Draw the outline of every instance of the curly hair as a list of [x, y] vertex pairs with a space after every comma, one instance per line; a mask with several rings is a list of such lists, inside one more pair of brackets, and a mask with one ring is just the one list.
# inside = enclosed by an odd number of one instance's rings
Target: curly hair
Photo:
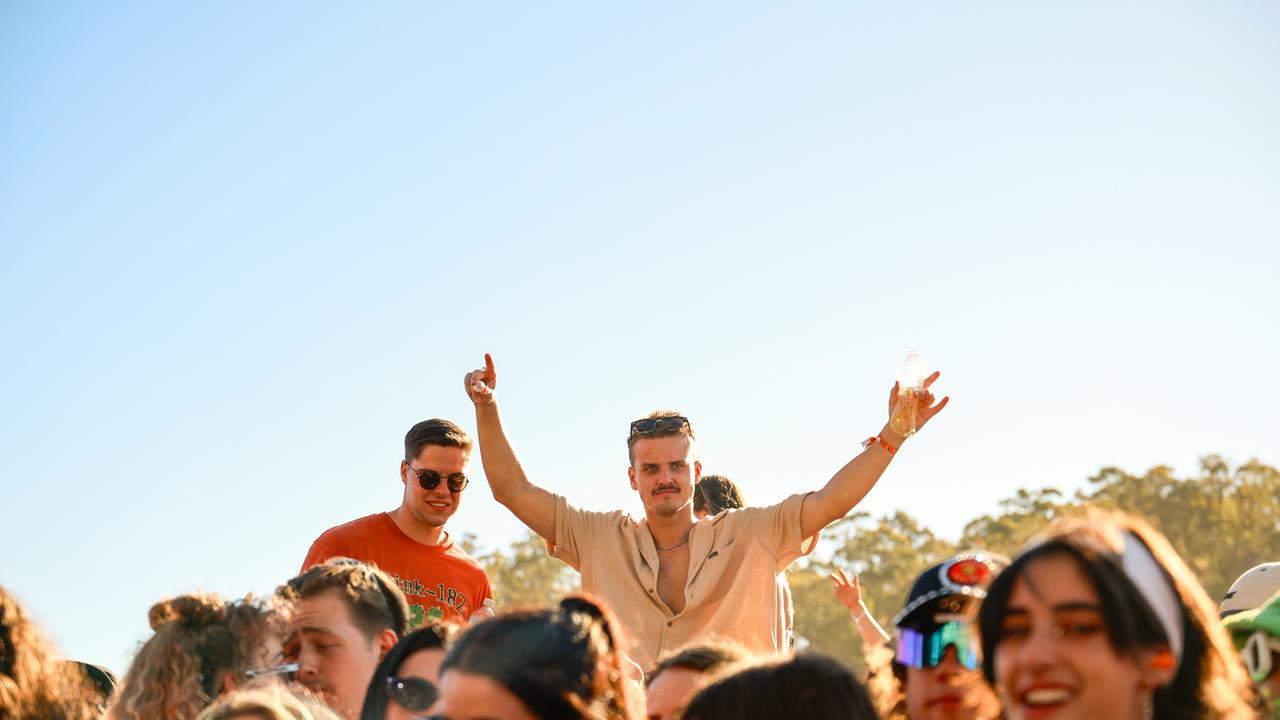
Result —
[[91, 686], [76, 664], [63, 661], [57, 654], [52, 644], [29, 618], [23, 608], [9, 591], [0, 585], [0, 717], [9, 720], [88, 720], [94, 717], [95, 696]]
[[138, 651], [108, 712], [108, 720], [191, 720], [218, 696], [228, 674], [243, 671], [265, 647], [269, 637], [282, 635], [283, 619], [272, 608], [252, 598], [228, 603], [214, 593], [192, 593], [164, 600], [154, 605], [149, 612], [150, 625], [156, 632]]

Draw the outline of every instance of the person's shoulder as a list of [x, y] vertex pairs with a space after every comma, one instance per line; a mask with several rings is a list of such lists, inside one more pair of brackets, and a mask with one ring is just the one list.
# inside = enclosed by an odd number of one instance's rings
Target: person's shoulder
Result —
[[639, 525], [639, 521], [626, 511], [619, 509], [604, 511], [582, 509], [570, 501], [563, 495], [555, 494], [557, 506], [566, 512], [576, 514], [585, 518], [590, 518], [597, 523], [608, 525], [619, 525], [623, 527], [631, 527]]
[[453, 559], [463, 565], [483, 571], [483, 566], [472, 556], [464, 549], [457, 544], [451, 542], [445, 553], [446, 556]]
[[809, 492], [803, 492], [790, 495], [776, 503], [763, 506], [748, 506], [723, 511], [709, 520], [713, 519], [726, 525], [745, 524], [760, 522], [771, 514], [784, 513], [789, 509], [797, 512]]
[[331, 543], [359, 537], [367, 537], [369, 534], [386, 530], [386, 523], [389, 519], [385, 513], [375, 513], [342, 524], [328, 529], [317, 538], [316, 543]]

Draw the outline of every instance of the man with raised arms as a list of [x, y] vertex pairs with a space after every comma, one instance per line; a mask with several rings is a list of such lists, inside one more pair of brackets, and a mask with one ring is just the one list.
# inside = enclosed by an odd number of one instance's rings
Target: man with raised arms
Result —
[[[629, 655], [648, 672], [663, 653], [712, 635], [736, 641], [754, 653], [776, 653], [786, 651], [774, 579], [777, 572], [811, 549], [811, 542], [822, 528], [845, 515], [871, 490], [904, 440], [888, 424], [820, 489], [793, 495], [775, 506], [727, 511], [697, 522], [691, 499], [701, 473], [694, 432], [687, 418], [673, 412], [657, 412], [631, 423], [627, 443], [630, 457], [629, 480], [645, 508], [640, 521], [621, 511], [595, 512], [580, 510], [563, 497], [529, 482], [503, 428], [496, 396], [496, 373], [491, 356], [485, 355], [485, 368], [470, 372], [463, 381], [475, 408], [482, 462], [493, 496], [533, 531], [547, 540], [550, 553], [581, 572], [583, 590], [604, 599], [637, 640]], [[935, 404], [929, 388], [939, 375], [932, 374], [917, 397], [917, 426], [923, 426], [947, 404], [948, 397]], [[896, 384], [890, 396], [890, 410], [898, 397]]]

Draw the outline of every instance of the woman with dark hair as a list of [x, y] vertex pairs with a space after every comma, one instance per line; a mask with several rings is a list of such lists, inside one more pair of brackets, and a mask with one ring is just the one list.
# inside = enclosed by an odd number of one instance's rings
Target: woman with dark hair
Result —
[[745, 502], [739, 489], [734, 482], [725, 476], [717, 475], [704, 475], [697, 482], [693, 496], [693, 504], [695, 516], [700, 519], [718, 514], [728, 509], [739, 509], [745, 507]]
[[451, 646], [441, 666], [440, 697], [436, 715], [444, 720], [639, 720], [637, 689], [629, 686], [625, 656], [619, 649], [618, 625], [601, 603], [580, 594], [564, 598], [557, 608], [513, 611], [470, 627]]
[[440, 666], [453, 631], [452, 625], [434, 624], [419, 629], [403, 637], [383, 658], [377, 667], [367, 690], [361, 716], [361, 720], [409, 720], [425, 715], [435, 704], [439, 697], [438, 683]]
[[683, 720], [720, 720], [728, 717], [737, 720], [777, 720], [781, 718], [805, 718], [809, 720], [876, 720], [877, 714], [867, 691], [848, 670], [834, 660], [820, 655], [800, 655], [785, 661], [752, 666], [727, 676], [705, 687], [694, 697], [683, 714]]
[[1190, 571], [1163, 536], [1142, 521], [1124, 514], [1093, 512], [1058, 523], [1032, 541], [992, 583], [979, 612], [983, 670], [987, 680], [999, 690], [1008, 718], [1045, 717], [1096, 720], [1155, 718], [1166, 720], [1256, 717], [1249, 707], [1253, 694], [1239, 659], [1215, 618], [1215, 608]]

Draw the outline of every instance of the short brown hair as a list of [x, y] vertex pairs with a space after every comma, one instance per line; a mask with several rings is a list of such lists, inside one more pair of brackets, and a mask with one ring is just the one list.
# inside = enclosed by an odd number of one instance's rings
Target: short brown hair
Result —
[[391, 629], [399, 638], [407, 633], [409, 621], [408, 603], [402, 591], [390, 576], [375, 565], [343, 557], [336, 557], [312, 567], [277, 589], [277, 595], [287, 602], [294, 603], [330, 590], [337, 589], [348, 602], [354, 624], [361, 629], [367, 638], [372, 639], [383, 630]]
[[685, 669], [700, 673], [710, 673], [731, 665], [742, 663], [752, 657], [747, 649], [734, 641], [716, 640], [699, 644], [686, 646], [660, 659], [655, 668], [646, 675], [645, 683], [647, 687], [661, 673], [670, 669]]
[[469, 454], [473, 446], [472, 438], [459, 426], [450, 421], [438, 418], [433, 418], [416, 423], [406, 434], [404, 441], [406, 462], [411, 462], [421, 451], [424, 446], [431, 445], [460, 448]]
[[[683, 436], [689, 438], [691, 445], [696, 439], [691, 423], [686, 417], [686, 423], [677, 429], [672, 429], [665, 427], [657, 429], [650, 433], [640, 434], [630, 430], [627, 442], [630, 463], [634, 466], [634, 446], [639, 440], [678, 436]], [[646, 415], [644, 419], [662, 419], [683, 417], [681, 413], [670, 410], [656, 410]]]

